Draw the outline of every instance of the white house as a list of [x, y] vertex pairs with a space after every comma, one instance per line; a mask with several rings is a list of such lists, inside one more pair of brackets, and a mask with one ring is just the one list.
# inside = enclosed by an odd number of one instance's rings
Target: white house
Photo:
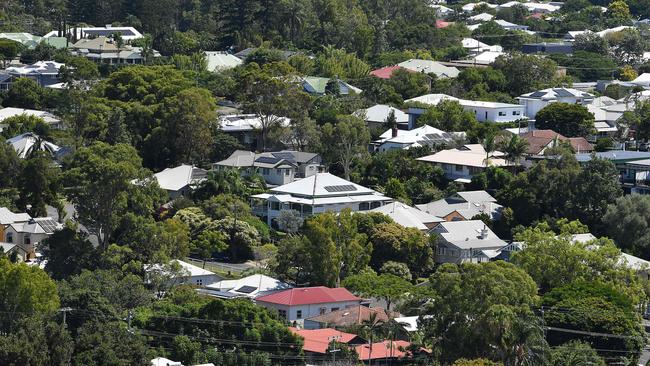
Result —
[[14, 66], [6, 68], [5, 73], [14, 77], [23, 77], [30, 78], [41, 86], [46, 87], [53, 84], [59, 83], [59, 70], [64, 64], [53, 61], [39, 61], [31, 65], [21, 66]]
[[387, 197], [380, 193], [373, 190], [351, 182], [328, 173], [319, 173], [282, 186], [270, 189], [268, 193], [259, 194], [252, 196], [254, 213], [259, 216], [264, 217], [269, 225], [274, 224], [282, 211], [293, 210], [299, 213], [301, 217], [305, 218], [314, 214], [330, 211], [335, 212], [340, 212], [345, 209], [350, 209], [354, 211], [367, 211], [381, 206], [392, 201], [392, 198]]
[[437, 244], [436, 263], [452, 263], [481, 262], [488, 261], [494, 257], [493, 254], [507, 245], [507, 243], [499, 238], [482, 220], [470, 220], [466, 221], [442, 222], [432, 230], [440, 236]]
[[178, 269], [177, 271], [158, 264], [145, 266], [145, 271], [148, 277], [148, 281], [151, 281], [151, 276], [160, 276], [169, 277], [166, 282], [170, 286], [184, 284], [199, 286], [203, 286], [209, 284], [222, 280], [221, 277], [212, 272], [187, 262], [175, 259], [171, 261], [169, 265]]
[[525, 106], [525, 115], [533, 119], [539, 111], [551, 103], [557, 102], [586, 105], [591, 103], [595, 97], [592, 94], [572, 88], [549, 88], [524, 94], [516, 98], [521, 105]]
[[352, 113], [356, 116], [365, 120], [369, 128], [383, 128], [391, 112], [393, 112], [398, 125], [404, 126], [405, 129], [408, 124], [409, 118], [407, 114], [401, 110], [388, 105], [378, 104], [365, 109], [360, 109]]
[[0, 219], [0, 223], [3, 229], [0, 232], [3, 236], [0, 240], [6, 243], [11, 243], [20, 246], [22, 250], [27, 253], [27, 257], [34, 257], [36, 254], [36, 249], [39, 243], [58, 230], [62, 229], [63, 225], [49, 217], [32, 218], [27, 214], [14, 214], [5, 208], [0, 208], [0, 214], [3, 218]]
[[450, 8], [443, 5], [435, 4], [431, 4], [430, 7], [433, 8], [436, 12], [436, 16], [443, 19], [449, 15], [453, 14], [454, 10]]
[[465, 12], [471, 12], [475, 9], [474, 8], [480, 5], [484, 5], [491, 9], [495, 9], [497, 6], [496, 4], [492, 4], [481, 1], [481, 2], [468, 3], [462, 6], [462, 10]]
[[25, 116], [31, 116], [41, 118], [46, 124], [52, 128], [59, 129], [63, 128], [63, 124], [61, 120], [50, 112], [45, 111], [11, 107], [8, 107], [0, 109], [0, 133], [7, 127], [7, 124], [2, 122], [5, 120], [12, 117], [24, 115]]
[[446, 221], [456, 221], [469, 220], [482, 213], [488, 214], [492, 220], [497, 220], [501, 217], [501, 213], [503, 206], [497, 203], [497, 200], [485, 191], [463, 191], [456, 193], [452, 196], [425, 204], [415, 205], [418, 209], [444, 219]]
[[231, 54], [224, 52], [214, 52], [206, 51], [205, 55], [207, 63], [207, 67], [208, 71], [216, 71], [214, 72], [230, 69], [243, 64], [243, 60]]
[[442, 168], [447, 178], [458, 182], [469, 183], [474, 175], [480, 173], [488, 166], [506, 166], [510, 165], [503, 157], [504, 153], [497, 151], [490, 153], [489, 160], [485, 150], [481, 144], [469, 144], [458, 148], [442, 150], [434, 154], [418, 158], [417, 160], [431, 163]]
[[410, 130], [393, 129], [389, 129], [379, 136], [378, 140], [372, 143], [375, 151], [382, 152], [397, 149], [408, 149], [414, 147], [427, 146], [431, 147], [435, 146], [451, 144], [455, 142], [455, 135], [435, 128], [425, 124], [424, 126]]
[[274, 310], [278, 311], [279, 315], [289, 321], [297, 321], [301, 322], [305, 319], [346, 308], [359, 305], [362, 299], [355, 296], [344, 288], [329, 288], [321, 286], [317, 287], [295, 288], [256, 298], [255, 301], [258, 305]]
[[429, 231], [439, 223], [446, 220], [400, 202], [394, 202], [389, 204], [379, 207], [368, 212], [378, 212], [390, 217], [394, 221], [404, 227], [409, 228], [415, 228], [422, 231], [427, 232]]
[[283, 291], [292, 288], [290, 285], [277, 279], [261, 274], [255, 274], [240, 279], [232, 280], [223, 280], [205, 285], [203, 288], [196, 290], [199, 292], [210, 296], [229, 299], [230, 298], [249, 298], [253, 299], [259, 297], [268, 295], [279, 291]]
[[463, 38], [461, 42], [463, 47], [467, 50], [470, 55], [475, 55], [486, 51], [497, 52], [503, 52], [502, 46], [496, 45], [491, 46], [480, 41], [472, 38]]
[[527, 31], [529, 27], [528, 26], [515, 24], [501, 19], [498, 19], [494, 21], [494, 22], [506, 30], [510, 30]]
[[430, 60], [415, 59], [411, 59], [400, 63], [396, 65], [416, 72], [420, 72], [428, 74], [434, 74], [440, 78], [453, 78], [457, 77], [460, 72], [457, 68], [453, 67], [446, 66], [438, 62]]
[[[136, 39], [143, 38], [143, 35], [138, 30], [133, 27], [123, 26], [117, 26], [107, 25], [103, 27], [72, 27], [68, 29], [68, 34], [76, 39], [89, 38], [96, 38], [102, 36], [109, 37], [118, 35], [125, 41], [130, 41]], [[46, 38], [61, 36], [65, 36], [65, 34], [60, 34], [60, 31], [54, 30], [42, 36]]]
[[524, 106], [515, 104], [492, 102], [465, 100], [459, 100], [459, 104], [463, 107], [463, 109], [474, 113], [478, 121], [483, 122], [512, 122], [521, 119], [526, 119]]
[[489, 21], [493, 20], [495, 16], [491, 14], [487, 13], [481, 13], [476, 15], [475, 15], [468, 18], [469, 21], [474, 22], [480, 23]]
[[204, 180], [207, 175], [207, 171], [190, 165], [183, 164], [174, 168], [168, 168], [158, 173], [154, 174], [160, 188], [166, 190], [170, 198], [174, 199], [181, 196], [188, 195], [191, 191], [192, 187]]
[[[260, 130], [262, 126], [262, 122], [258, 116], [254, 114], [233, 114], [222, 116], [219, 120], [220, 129], [225, 133], [229, 134], [238, 139], [244, 145], [253, 149], [257, 148], [260, 137]], [[269, 116], [268, 120], [277, 120], [278, 124], [284, 127], [289, 126], [291, 120], [285, 117]]]
[[240, 150], [236, 150], [228, 158], [218, 162], [213, 165], [214, 169], [219, 170], [235, 168], [241, 171], [242, 175], [249, 175], [255, 172], [263, 177], [266, 183], [274, 186], [278, 186], [290, 183], [298, 179], [308, 177], [321, 172], [326, 168], [322, 164], [322, 159], [320, 155], [315, 153], [297, 151], [285, 150], [274, 152], [255, 153], [250, 151]]

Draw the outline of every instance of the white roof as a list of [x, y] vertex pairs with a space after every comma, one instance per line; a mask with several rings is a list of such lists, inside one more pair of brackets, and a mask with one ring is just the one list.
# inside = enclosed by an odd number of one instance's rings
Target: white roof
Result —
[[61, 122], [58, 118], [49, 112], [45, 111], [28, 109], [9, 107], [0, 109], [0, 122], [1, 122], [8, 118], [22, 115], [33, 116], [41, 118], [48, 124], [55, 124]]
[[453, 9], [447, 7], [443, 5], [436, 4], [432, 4], [428, 6], [432, 7], [431, 8], [435, 9], [438, 14], [447, 14], [453, 12]]
[[183, 366], [182, 362], [173, 361], [169, 359], [162, 357], [157, 357], [151, 360], [151, 366]]
[[328, 173], [319, 173], [269, 190], [275, 194], [284, 194], [293, 196], [310, 197], [320, 197], [325, 198], [332, 197], [368, 195], [382, 195], [373, 190]]
[[234, 295], [238, 295], [253, 298], [267, 294], [271, 292], [285, 290], [293, 287], [288, 284], [277, 279], [261, 274], [255, 274], [236, 280], [223, 280], [204, 286], [209, 290], [215, 290], [221, 292], [228, 292]]
[[506, 53], [494, 51], [485, 51], [483, 52], [470, 58], [470, 59], [482, 64], [490, 64], [496, 61], [497, 58], [505, 54]]
[[163, 189], [170, 191], [177, 191], [186, 186], [199, 182], [203, 177], [197, 179], [197, 175], [203, 175], [204, 171], [191, 165], [186, 165], [184, 164], [174, 168], [168, 168], [158, 173], [154, 174], [159, 186]]
[[186, 262], [179, 260], [173, 260], [177, 263], [185, 270], [189, 273], [189, 276], [201, 276], [214, 275], [214, 273], [210, 271], [206, 270], [202, 268]]
[[406, 100], [405, 99], [405, 103], [411, 102], [415, 102], [434, 106], [439, 104], [443, 100], [455, 101], [459, 101], [459, 99], [455, 97], [444, 94], [427, 94]]
[[432, 73], [440, 77], [447, 77], [452, 78], [457, 77], [459, 73], [458, 69], [454, 67], [450, 67], [443, 65], [438, 62], [430, 60], [415, 59], [411, 59], [400, 63], [397, 65], [416, 72]]
[[487, 13], [482, 13], [469, 17], [468, 19], [472, 21], [476, 21], [485, 22], [492, 20], [494, 17], [494, 15]]
[[31, 216], [26, 213], [14, 213], [5, 207], [0, 207], [0, 225], [6, 225], [18, 222], [26, 222], [30, 220]]
[[[78, 39], [85, 38], [89, 36], [109, 36], [112, 34], [120, 33], [123, 40], [128, 41], [144, 37], [138, 30], [133, 27], [123, 26], [114, 26], [108, 25], [104, 27], [82, 27], [78, 28], [72, 27], [68, 30], [68, 34], [73, 35], [76, 28], [77, 31], [76, 38]], [[42, 36], [45, 38], [58, 37], [58, 32], [56, 29]]]
[[481, 213], [485, 213], [490, 215], [492, 219], [497, 219], [503, 207], [497, 203], [495, 198], [485, 191], [463, 191], [446, 198], [430, 202], [426, 204], [416, 205], [417, 208], [439, 217], [444, 217], [455, 211], [462, 215], [465, 219], [470, 219], [476, 215]]
[[426, 230], [430, 229], [425, 224], [445, 221], [443, 219], [420, 210], [400, 202], [393, 202], [374, 209], [368, 212], [378, 212], [388, 216], [401, 226], [409, 228], [416, 228], [420, 230]]
[[394, 318], [394, 321], [402, 325], [407, 332], [413, 332], [418, 330], [417, 319], [418, 321], [419, 316], [408, 316], [406, 317], [398, 317]]
[[[459, 148], [442, 150], [434, 154], [419, 158], [416, 160], [442, 164], [451, 164], [475, 167], [486, 167], [486, 153], [482, 145], [478, 144], [469, 144]], [[510, 165], [502, 158], [497, 157], [499, 156], [503, 156], [503, 153], [496, 151], [491, 154], [496, 157], [491, 157], [489, 166], [505, 166]]]
[[[225, 132], [251, 131], [260, 129], [262, 124], [259, 118], [254, 114], [238, 114], [236, 115], [227, 115], [222, 117], [219, 121], [221, 129]], [[285, 127], [289, 125], [290, 121], [287, 117], [282, 117], [279, 122]]]
[[21, 76], [34, 75], [58, 75], [59, 69], [63, 66], [65, 66], [65, 64], [52, 61], [39, 61], [31, 65], [23, 66], [15, 66], [6, 68], [6, 71], [11, 74], [17, 74]]
[[480, 50], [489, 48], [490, 46], [484, 43], [472, 38], [463, 38], [462, 41], [462, 45], [464, 48], [473, 49], [478, 49]]
[[[500, 248], [506, 245], [506, 242], [500, 239], [482, 220], [468, 220], [466, 221], [461, 221], [443, 222], [439, 224], [434, 229], [440, 236], [448, 242], [462, 249]], [[485, 238], [480, 238], [481, 234], [484, 229], [487, 234]]]
[[397, 137], [392, 137], [393, 129], [389, 129], [380, 135], [378, 142], [382, 143], [391, 142], [401, 144], [412, 144], [416, 143], [425, 144], [428, 142], [446, 142], [453, 141], [453, 137], [451, 134], [428, 125], [424, 125], [424, 126], [410, 130], [397, 130]]
[[497, 7], [497, 5], [484, 2], [480, 1], [482, 2], [470, 3], [466, 4], [462, 6], [462, 10], [466, 12], [470, 12], [473, 11], [476, 6], [484, 4], [488, 7], [493, 9]]
[[639, 85], [649, 85], [650, 83], [650, 73], [643, 73], [633, 80], [630, 82]]
[[231, 54], [223, 52], [214, 52], [206, 51], [205, 53], [207, 61], [207, 67], [208, 71], [218, 71], [233, 68], [242, 64], [243, 64], [243, 60]]
[[619, 263], [624, 264], [630, 269], [637, 270], [650, 270], [650, 261], [645, 260], [626, 253], [622, 253], [620, 258]]
[[10, 243], [0, 242], [0, 248], [1, 248], [3, 253], [7, 253], [13, 249], [15, 246], [16, 248], [16, 244]]
[[[33, 149], [38, 148], [39, 150], [46, 151], [53, 155], [60, 151], [61, 147], [50, 142], [43, 140], [39, 140], [38, 135], [28, 132], [11, 138], [5, 141], [13, 147], [17, 154], [19, 158], [24, 158], [31, 153]], [[36, 145], [40, 142], [40, 146]]]
[[547, 3], [527, 2], [529, 3], [524, 3], [520, 4], [522, 5], [530, 11], [533, 12], [549, 12], [549, 13], [558, 11], [561, 7], [562, 6], [560, 6]]
[[518, 104], [513, 104], [496, 102], [478, 101], [460, 99], [459, 104], [463, 106], [481, 108], [520, 108], [524, 110], [525, 106]]
[[367, 121], [374, 122], [385, 122], [389, 115], [392, 110], [395, 115], [397, 123], [408, 123], [409, 115], [400, 110], [391, 106], [382, 104], [378, 104], [373, 106], [366, 109], [360, 109], [354, 112], [354, 115], [358, 117], [363, 118]]
[[581, 98], [593, 99], [594, 95], [586, 92], [571, 88], [560, 87], [562, 88], [549, 88], [545, 89], [524, 94], [517, 98], [530, 99], [553, 100], [560, 98], [568, 97]]

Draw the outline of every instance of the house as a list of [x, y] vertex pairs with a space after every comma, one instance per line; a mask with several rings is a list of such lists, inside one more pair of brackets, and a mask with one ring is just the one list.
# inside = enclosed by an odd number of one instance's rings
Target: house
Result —
[[240, 279], [230, 280], [221, 280], [217, 282], [207, 284], [202, 288], [196, 290], [203, 294], [215, 297], [227, 299], [234, 298], [248, 298], [252, 299], [288, 289], [293, 288], [289, 284], [268, 276], [261, 274], [255, 274]]
[[63, 225], [54, 220], [50, 217], [42, 217], [38, 218], [31, 218], [26, 221], [22, 220], [7, 224], [4, 228], [4, 242], [16, 244], [21, 247], [22, 251], [26, 252], [28, 257], [32, 258], [36, 256], [36, 249], [39, 243], [51, 235], [56, 231], [62, 229]]
[[14, 41], [19, 43], [23, 46], [28, 49], [33, 49], [39, 44], [43, 43], [56, 48], [57, 49], [62, 49], [67, 47], [67, 39], [63, 37], [54, 37], [46, 38], [28, 33], [22, 32], [17, 33], [0, 33], [0, 39], [6, 39]]
[[14, 77], [14, 78], [23, 77], [30, 78], [41, 86], [45, 87], [54, 84], [59, 83], [59, 71], [61, 67], [65, 66], [64, 64], [53, 61], [39, 61], [31, 65], [21, 66], [14, 66], [6, 68], [5, 73]]
[[340, 95], [361, 94], [362, 90], [353, 86], [342, 80], [338, 79], [332, 79], [320, 77], [310, 76], [302, 78], [302, 84], [304, 91], [312, 95], [325, 95], [327, 91], [327, 86], [332, 80], [338, 87], [338, 92]]
[[455, 221], [470, 220], [480, 214], [487, 214], [493, 220], [500, 220], [503, 206], [497, 203], [497, 200], [487, 192], [481, 190], [479, 191], [464, 191], [458, 192], [446, 198], [435, 201], [425, 204], [416, 205], [417, 209], [437, 217], [441, 218], [445, 221]]
[[[606, 29], [595, 33], [597, 35], [603, 38], [610, 34], [620, 32], [629, 29], [634, 29], [630, 26], [619, 26], [612, 28]], [[569, 31], [565, 36], [565, 40], [570, 41], [575, 41], [576, 37], [588, 33], [594, 33], [589, 30], [583, 31]]]
[[160, 188], [166, 190], [170, 198], [173, 199], [183, 196], [187, 196], [191, 192], [192, 188], [205, 179], [207, 175], [207, 171], [196, 167], [192, 165], [187, 165], [183, 164], [174, 168], [167, 168], [164, 170], [153, 175], [157, 181]]
[[561, 87], [563, 88], [549, 88], [521, 95], [522, 96], [516, 98], [521, 105], [525, 106], [525, 115], [534, 118], [539, 111], [551, 103], [560, 102], [564, 103], [585, 105], [589, 104], [593, 101], [594, 97], [592, 94], [575, 89]]
[[393, 202], [369, 211], [381, 213], [389, 217], [398, 224], [407, 228], [415, 228], [424, 232], [428, 232], [439, 223], [446, 220], [442, 218], [416, 208], [412, 207], [400, 202]]
[[[234, 114], [222, 116], [219, 120], [220, 130], [238, 139], [238, 141], [248, 148], [254, 150], [261, 141], [260, 131], [263, 122], [261, 121], [260, 117], [255, 114]], [[267, 120], [277, 120], [280, 126], [287, 127], [290, 123], [290, 119], [285, 117], [269, 116]]]
[[458, 182], [469, 183], [474, 175], [480, 173], [488, 166], [492, 166], [503, 167], [512, 165], [503, 158], [504, 154], [498, 151], [490, 152], [489, 159], [485, 150], [481, 144], [468, 144], [457, 148], [442, 150], [434, 154], [418, 158], [417, 160], [431, 163], [442, 168], [447, 178]]
[[[372, 343], [372, 345], [366, 344], [362, 344], [355, 347], [355, 349], [360, 361], [370, 363], [371, 361], [373, 365], [389, 365], [392, 363], [396, 363], [401, 359], [413, 357], [412, 356], [411, 352], [407, 350], [411, 345], [408, 341], [400, 340], [384, 340], [384, 341]], [[428, 351], [423, 348], [419, 351], [429, 353]]]
[[491, 9], [493, 9], [497, 8], [497, 4], [492, 4], [481, 1], [482, 2], [468, 3], [464, 5], [463, 5], [461, 9], [465, 12], [471, 13], [474, 9], [476, 7], [480, 5], [482, 5], [486, 6]]
[[552, 43], [543, 42], [541, 43], [529, 43], [522, 45], [522, 53], [530, 54], [537, 53], [543, 53], [554, 54], [552, 53], [561, 54], [573, 54], [573, 43], [564, 42]]
[[365, 343], [365, 340], [355, 334], [342, 332], [338, 330], [330, 328], [320, 329], [298, 329], [294, 327], [289, 327], [289, 330], [293, 333], [303, 338], [303, 351], [305, 352], [307, 364], [313, 364], [322, 361], [324, 357], [330, 355], [328, 350], [331, 343], [335, 341], [339, 343], [353, 346]]
[[156, 357], [150, 361], [151, 365], [152, 366], [184, 366], [181, 362], [173, 361], [169, 359], [162, 357]]
[[373, 190], [351, 182], [328, 173], [319, 173], [285, 185], [270, 189], [268, 193], [259, 194], [252, 196], [254, 214], [266, 218], [267, 224], [277, 226], [277, 219], [282, 211], [295, 210], [301, 217], [305, 218], [314, 214], [330, 211], [335, 213], [350, 208], [353, 212], [360, 211], [366, 211], [376, 208], [393, 201], [393, 199]]
[[470, 55], [475, 55], [486, 51], [499, 52], [503, 52], [503, 48], [498, 45], [491, 46], [472, 38], [463, 38], [461, 42], [464, 49], [466, 49]]
[[208, 71], [216, 72], [225, 70], [230, 69], [243, 64], [243, 60], [231, 54], [224, 52], [214, 52], [206, 51], [205, 55], [207, 63], [207, 67]]
[[11, 86], [15, 80], [16, 78], [12, 75], [8, 74], [6, 71], [0, 70], [0, 91], [8, 91]]
[[[250, 47], [245, 49], [234, 54], [234, 56], [235, 56], [245, 61], [247, 57], [259, 48], [254, 47]], [[298, 54], [298, 52], [289, 50], [279, 50], [279, 51], [281, 58], [285, 60], [297, 54]]]
[[20, 246], [16, 244], [0, 242], [0, 255], [5, 255], [10, 258], [15, 256], [18, 262], [26, 262], [29, 258], [29, 253]]
[[[520, 105], [504, 103], [477, 101], [460, 99], [443, 94], [429, 94], [405, 100], [405, 103], [419, 103], [434, 106], [445, 100], [458, 102], [462, 106], [464, 110], [473, 113], [479, 122], [511, 122], [527, 118], [524, 106]], [[410, 108], [409, 113], [412, 123], [421, 115], [427, 110], [421, 108]]]
[[25, 116], [31, 116], [41, 118], [46, 124], [52, 128], [57, 129], [63, 129], [63, 121], [51, 113], [46, 111], [28, 109], [11, 107], [7, 107], [0, 109], [0, 132], [7, 127], [7, 124], [2, 122], [5, 120], [12, 117], [24, 115]]
[[449, 67], [442, 64], [438, 62], [430, 60], [414, 59], [409, 60], [405, 61], [396, 65], [416, 72], [421, 72], [427, 74], [435, 74], [439, 78], [454, 78], [458, 76], [459, 72], [457, 68], [453, 67]]
[[313, 329], [334, 328], [338, 329], [361, 325], [373, 316], [375, 316], [376, 321], [385, 322], [389, 321], [395, 314], [384, 309], [380, 308], [372, 308], [362, 305], [357, 305], [324, 314], [315, 316], [304, 320], [304, 329]]
[[407, 316], [403, 317], [397, 317], [393, 320], [403, 326], [404, 329], [409, 333], [418, 331], [418, 322], [419, 316]]
[[389, 66], [376, 69], [370, 72], [369, 71], [369, 75], [377, 77], [381, 79], [390, 79], [395, 71], [401, 69], [406, 70], [410, 72], [414, 72], [414, 71], [404, 68], [400, 66], [395, 65], [393, 66]]
[[321, 172], [326, 168], [322, 164], [322, 160], [321, 155], [314, 153], [286, 150], [274, 152], [257, 153], [241, 150], [236, 150], [226, 159], [216, 163], [213, 165], [214, 169], [219, 170], [233, 168], [240, 170], [243, 175], [249, 175], [255, 172], [263, 177], [266, 183], [274, 186], [278, 186], [290, 183], [298, 179], [308, 177]]
[[198, 286], [202, 286], [220, 281], [222, 278], [214, 273], [203, 268], [199, 267], [187, 262], [176, 259], [169, 263], [170, 266], [179, 271], [171, 270], [159, 264], [149, 265], [145, 265], [145, 272], [148, 277], [147, 281], [151, 282], [151, 277], [158, 276], [169, 277], [166, 281], [166, 285], [171, 286], [185, 284]]
[[437, 244], [436, 263], [453, 263], [478, 262], [489, 261], [489, 258], [480, 256], [481, 252], [486, 251], [496, 251], [506, 246], [506, 242], [502, 240], [481, 220], [468, 220], [464, 221], [454, 221], [441, 223], [432, 230], [440, 236]]
[[[143, 38], [143, 35], [138, 30], [133, 27], [125, 26], [117, 26], [107, 25], [103, 27], [72, 27], [68, 29], [67, 35], [75, 39], [105, 37], [114, 37], [118, 35], [125, 41], [131, 41], [131, 40]], [[56, 37], [63, 37], [67, 36], [59, 30], [54, 30], [42, 36], [45, 38]]]
[[650, 73], [643, 73], [629, 83], [631, 83], [639, 86], [646, 87], [650, 87]]
[[397, 149], [408, 149], [414, 147], [426, 146], [431, 147], [451, 144], [455, 143], [458, 138], [456, 134], [448, 133], [425, 124], [424, 126], [409, 130], [405, 130], [394, 128], [389, 129], [380, 135], [378, 139], [372, 142], [372, 147], [374, 151], [382, 152]]
[[503, 28], [503, 29], [513, 31], [528, 31], [529, 26], [515, 24], [501, 19], [496, 19], [498, 20], [494, 20], [495, 23]]
[[431, 4], [430, 7], [435, 10], [436, 13], [436, 17], [441, 18], [445, 18], [450, 15], [454, 13], [454, 10], [450, 8], [443, 5], [435, 4]]
[[394, 113], [397, 125], [402, 129], [408, 129], [409, 116], [401, 110], [388, 105], [378, 104], [365, 109], [360, 109], [352, 113], [356, 116], [365, 120], [368, 128], [383, 129], [390, 114]]
[[495, 17], [494, 15], [487, 13], [482, 13], [475, 15], [468, 18], [469, 21], [475, 23], [481, 23], [490, 21], [494, 19]]
[[455, 60], [454, 63], [460, 63], [476, 65], [489, 65], [495, 62], [498, 57], [505, 55], [505, 53], [497, 51], [484, 51], [477, 54], [471, 55], [466, 59], [462, 60]]
[[581, 137], [568, 138], [552, 130], [533, 130], [520, 135], [521, 138], [527, 141], [528, 145], [527, 155], [544, 155], [545, 150], [557, 146], [561, 142], [568, 142], [577, 153], [590, 153], [595, 149], [585, 138]]
[[259, 297], [254, 301], [259, 305], [269, 309], [278, 311], [280, 317], [292, 322], [297, 320], [301, 322], [305, 319], [354, 306], [360, 305], [361, 300], [344, 288], [331, 288], [321, 286], [317, 287], [295, 288]]
[[30, 155], [33, 151], [43, 151], [49, 153], [53, 158], [58, 159], [62, 157], [68, 150], [65, 149], [53, 143], [46, 141], [39, 136], [31, 132], [27, 132], [13, 137], [7, 140], [6, 143], [10, 144], [16, 152], [17, 156], [23, 159]]
[[[74, 44], [69, 48], [72, 55], [77, 56], [84, 57], [96, 63], [119, 64], [140, 64], [144, 63], [146, 58], [141, 47], [135, 47], [128, 45], [120, 45], [112, 38], [104, 36], [90, 39], [81, 39]], [[152, 57], [160, 57], [159, 51], [152, 50]]]

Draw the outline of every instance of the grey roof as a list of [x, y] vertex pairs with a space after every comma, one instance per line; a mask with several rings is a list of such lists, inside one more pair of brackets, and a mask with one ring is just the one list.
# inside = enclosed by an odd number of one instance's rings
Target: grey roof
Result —
[[226, 159], [218, 162], [214, 165], [222, 166], [241, 167], [251, 167], [251, 166], [267, 168], [272, 168], [284, 163], [288, 166], [307, 163], [319, 155], [314, 153], [285, 150], [274, 152], [256, 153], [249, 151], [241, 150], [237, 150]]
[[547, 100], [551, 100], [559, 98], [571, 97], [582, 98], [595, 98], [592, 94], [586, 92], [571, 88], [549, 88], [521, 95], [520, 98], [530, 98]]
[[459, 192], [447, 198], [431, 202], [426, 204], [416, 205], [417, 208], [435, 216], [444, 217], [455, 211], [462, 215], [467, 220], [481, 213], [488, 213], [494, 220], [500, 217], [503, 206], [497, 204], [495, 199], [485, 191], [467, 191], [465, 192]]
[[616, 161], [630, 161], [635, 160], [650, 159], [650, 152], [635, 151], [617, 150], [611, 150], [606, 152], [597, 152], [593, 154], [585, 154], [587, 153], [576, 154], [576, 158], [578, 162], [586, 162], [591, 160], [593, 155], [598, 158]]
[[[495, 233], [480, 220], [470, 220], [466, 221], [442, 222], [432, 230], [437, 233], [447, 242], [461, 249], [477, 249], [500, 248], [508, 244], [499, 238]], [[486, 236], [482, 239], [482, 231], [485, 231]]]

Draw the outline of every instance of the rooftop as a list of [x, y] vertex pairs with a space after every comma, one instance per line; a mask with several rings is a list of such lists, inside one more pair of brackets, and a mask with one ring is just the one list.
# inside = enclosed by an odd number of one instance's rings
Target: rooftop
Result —
[[321, 286], [317, 287], [295, 288], [256, 298], [256, 302], [261, 302], [292, 306], [312, 304], [327, 303], [343, 302], [360, 301], [361, 299], [355, 296], [344, 288], [331, 288]]
[[575, 89], [569, 88], [549, 88], [545, 89], [521, 95], [521, 96], [517, 98], [529, 99], [556, 100], [559, 98], [580, 98], [593, 99], [594, 95], [586, 92]]
[[458, 76], [459, 72], [457, 68], [453, 67], [449, 67], [442, 64], [438, 62], [430, 60], [415, 59], [411, 59], [406, 61], [402, 62], [397, 65], [413, 71], [427, 73], [431, 73], [435, 74], [439, 77], [446, 77], [453, 78]]
[[206, 177], [207, 171], [193, 166], [184, 164], [174, 168], [168, 168], [154, 175], [160, 187], [168, 191], [178, 191], [189, 185], [198, 183]]
[[289, 327], [289, 330], [293, 333], [303, 338], [304, 342], [303, 347], [304, 351], [322, 354], [326, 354], [330, 343], [334, 340], [340, 343], [346, 344], [359, 337], [355, 334], [342, 332], [335, 329], [328, 328], [311, 330], [303, 329], [298, 329], [293, 327]]
[[323, 324], [329, 327], [340, 327], [354, 325], [359, 325], [370, 318], [372, 314], [376, 314], [376, 319], [380, 321], [385, 322], [391, 318], [383, 308], [372, 308], [362, 305], [355, 306], [327, 313], [310, 318], [306, 320]]
[[430, 229], [430, 227], [426, 225], [445, 221], [441, 218], [402, 203], [396, 201], [374, 209], [368, 212], [376, 212], [384, 214], [388, 216], [399, 225], [409, 228], [414, 228], [425, 231]]
[[498, 151], [493, 152], [488, 164], [486, 160], [486, 153], [482, 145], [478, 144], [469, 144], [459, 148], [442, 150], [434, 154], [418, 158], [419, 161], [429, 162], [443, 164], [450, 164], [474, 167], [499, 166], [504, 166], [511, 165], [500, 157], [504, 154]]
[[335, 197], [346, 196], [369, 195], [381, 195], [373, 190], [328, 173], [319, 173], [269, 190], [276, 195], [282, 193], [290, 195], [306, 197]]
[[444, 240], [456, 246], [461, 249], [476, 249], [499, 248], [505, 246], [507, 243], [499, 238], [482, 220], [468, 220], [466, 221], [459, 221], [443, 222], [438, 225], [434, 229]]
[[401, 110], [388, 105], [378, 104], [373, 106], [366, 109], [360, 109], [354, 112], [354, 116], [355, 115], [366, 120], [365, 121], [382, 123], [386, 121], [391, 111], [394, 112], [397, 123], [408, 123], [409, 116]]

